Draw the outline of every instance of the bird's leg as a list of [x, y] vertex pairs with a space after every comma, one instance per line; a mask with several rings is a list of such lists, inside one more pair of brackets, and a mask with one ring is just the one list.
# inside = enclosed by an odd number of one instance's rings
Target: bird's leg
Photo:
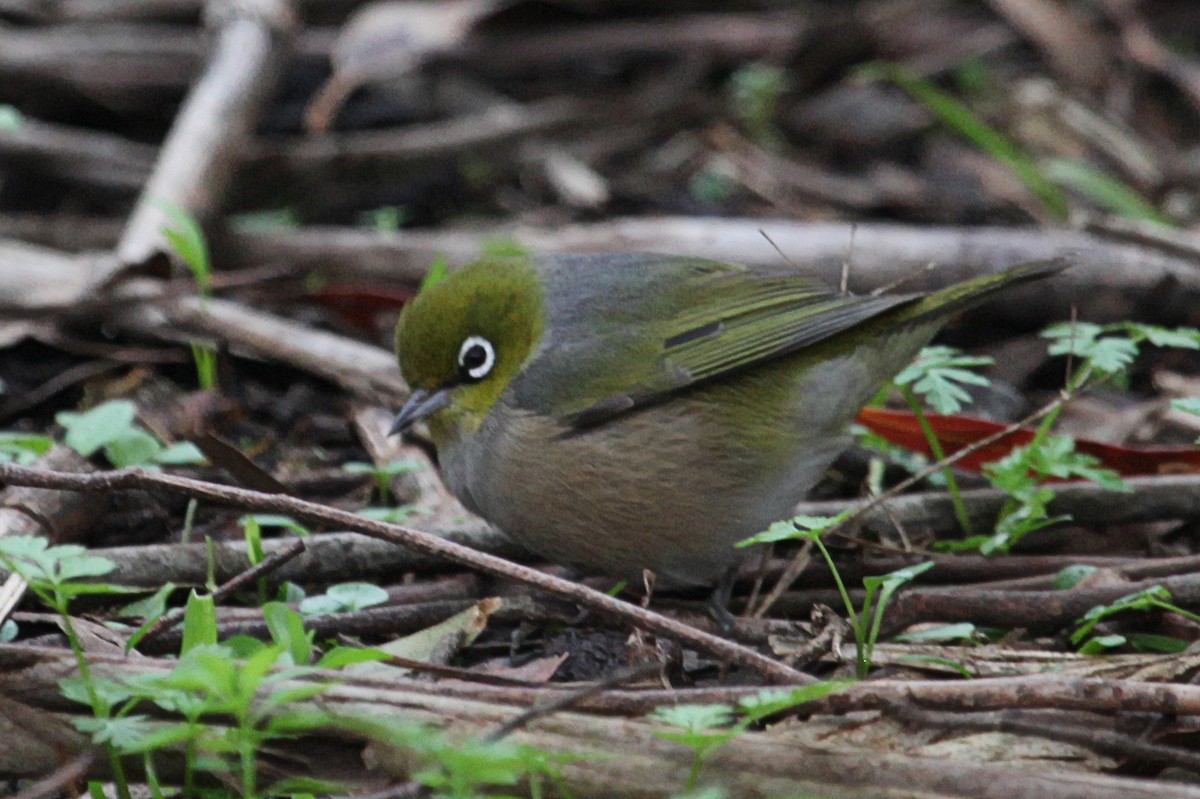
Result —
[[706, 609], [722, 631], [728, 635], [733, 629], [736, 618], [728, 608], [739, 569], [739, 564], [734, 564], [728, 568], [715, 587], [706, 604]]

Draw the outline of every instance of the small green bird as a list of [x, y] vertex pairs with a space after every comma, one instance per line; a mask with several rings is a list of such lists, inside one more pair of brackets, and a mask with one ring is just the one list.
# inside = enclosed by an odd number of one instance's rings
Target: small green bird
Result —
[[461, 502], [534, 552], [560, 563], [635, 581], [649, 568], [663, 586], [727, 586], [743, 552], [733, 545], [790, 514], [849, 440], [844, 428], [882, 384], [906, 365], [951, 316], [1002, 288], [1050, 276], [1067, 266], [1058, 261], [1029, 264], [925, 294], [858, 296], [834, 292], [788, 268], [749, 267], [687, 257], [634, 253], [483, 259], [427, 286], [402, 310], [395, 336], [402, 375], [414, 392], [395, 420], [393, 434], [425, 419], [444, 481]]

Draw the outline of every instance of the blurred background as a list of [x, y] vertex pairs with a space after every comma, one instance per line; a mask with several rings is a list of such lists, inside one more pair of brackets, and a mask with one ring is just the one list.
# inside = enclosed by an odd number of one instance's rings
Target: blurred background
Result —
[[[781, 216], [801, 220], [889, 220], [923, 224], [1106, 225], [1111, 221], [1189, 227], [1197, 218], [1200, 13], [1191, 0], [835, 0], [828, 2], [625, 2], [621, 0], [368, 2], [306, 0], [294, 8], [299, 17], [279, 85], [222, 207], [230, 223], [245, 227], [333, 224], [396, 230], [503, 220], [550, 225], [626, 214]], [[209, 33], [200, 0], [0, 0], [0, 233], [74, 250], [114, 244], [185, 92], [203, 68]]]

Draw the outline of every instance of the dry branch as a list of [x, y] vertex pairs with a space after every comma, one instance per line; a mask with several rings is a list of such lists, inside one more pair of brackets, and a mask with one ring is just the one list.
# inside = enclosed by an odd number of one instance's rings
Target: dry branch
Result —
[[[663, 217], [621, 219], [551, 228], [500, 226], [478, 229], [381, 233], [360, 229], [311, 227], [289, 230], [227, 232], [221, 253], [239, 265], [287, 264], [302, 273], [315, 272], [342, 279], [400, 280], [415, 284], [439, 254], [455, 265], [477, 259], [486, 241], [511, 238], [534, 252], [577, 252], [650, 251], [689, 255], [746, 264], [778, 264], [781, 256], [763, 236], [763, 232], [794, 262], [836, 286], [850, 249], [851, 225], [800, 222], [778, 219], [720, 219]], [[1193, 260], [1145, 246], [1113, 241], [1083, 232], [1004, 228], [945, 228], [863, 223], [855, 227], [849, 286], [858, 292], [904, 280], [904, 290], [928, 289], [1024, 261], [1069, 256], [1079, 265], [1054, 279], [1055, 291], [1038, 288], [1005, 292], [990, 306], [1014, 321], [1032, 326], [1068, 316], [1071, 304], [1077, 304], [1083, 318], [1103, 320], [1137, 318], [1138, 301], [1160, 286], [1172, 286], [1171, 300], [1183, 309], [1200, 304], [1200, 275]], [[931, 274], [920, 274], [930, 264], [939, 265]]]
[[[439, 561], [356, 533], [330, 533], [309, 537], [306, 551], [276, 571], [272, 578], [300, 583], [324, 584], [354, 579], [382, 578], [435, 568]], [[112, 560], [116, 567], [109, 577], [116, 584], [152, 587], [168, 582], [184, 585], [205, 585], [207, 564], [206, 544], [151, 544], [95, 550], [97, 554]], [[480, 521], [454, 529], [436, 529], [432, 533], [508, 559], [521, 554], [521, 550]], [[215, 542], [213, 553], [213, 569], [218, 583], [229, 580], [251, 566], [244, 542]], [[289, 546], [291, 539], [275, 538], [263, 541], [264, 552], [269, 556]]]
[[164, 202], [205, 221], [215, 213], [276, 77], [285, 41], [295, 23], [287, 0], [259, 0], [236, 2], [217, 0], [207, 6], [219, 31], [207, 68], [176, 117], [156, 165], [117, 247], [118, 264], [98, 269], [92, 283], [101, 288], [118, 279], [126, 268], [144, 263], [169, 249], [161, 231], [172, 219], [162, 206]]
[[35, 168], [58, 179], [126, 190], [138, 190], [149, 175], [153, 164], [156, 148], [117, 136], [24, 118], [19, 125], [11, 129], [0, 129], [0, 166], [14, 165], [18, 167]]
[[[1197, 799], [1200, 789], [1180, 783], [1089, 774], [1040, 761], [1037, 768], [1021, 767], [1021, 761], [990, 762], [926, 754], [915, 740], [903, 752], [871, 750], [860, 742], [849, 747], [829, 739], [830, 727], [814, 723], [797, 725], [777, 725], [766, 731], [744, 734], [717, 751], [705, 765], [704, 776], [726, 787], [732, 795], [749, 798], [799, 795], [837, 799], [866, 796], [893, 797], [930, 796], [981, 799], [1118, 799]], [[692, 755], [684, 747], [659, 740], [647, 722], [567, 712], [535, 720], [529, 727], [514, 732], [510, 740], [563, 754], [590, 755], [564, 763], [563, 782], [575, 795], [601, 797], [618, 795], [645, 799], [667, 795], [682, 785]], [[347, 675], [307, 707], [340, 714], [384, 713], [466, 735], [483, 735], [519, 715], [522, 709], [507, 702], [443, 694], [440, 684], [407, 679], [365, 680]], [[58, 694], [58, 680], [74, 670], [69, 654], [60, 651], [0, 644], [0, 696], [19, 697], [21, 704], [60, 724], [66, 738], [70, 708]], [[168, 662], [96, 656], [92, 668], [100, 677], [163, 672], [171, 667]], [[393, 778], [407, 779], [408, 758], [375, 748], [373, 759]], [[297, 757], [319, 777], [346, 765], [327, 748], [325, 758]], [[914, 703], [928, 682], [882, 687], [875, 695], [908, 695]], [[313, 743], [301, 739], [290, 746], [286, 741], [272, 742], [273, 751], [302, 755]], [[1198, 690], [1189, 686], [1151, 687], [1165, 697], [1171, 691], [1191, 697]], [[994, 697], [1000, 680], [964, 684], [976, 697], [986, 693], [974, 687], [980, 683]], [[12, 773], [14, 766], [11, 753], [0, 749], [0, 772]], [[856, 688], [826, 700], [831, 703], [864, 689]], [[669, 701], [689, 693], [655, 692]], [[1041, 679], [1061, 693], [1063, 682]], [[511, 690], [488, 686], [471, 686], [475, 689]], [[582, 698], [583, 705], [603, 697]], [[615, 756], [622, 768], [611, 767]]]
[[[1180, 474], [1127, 479], [1130, 493], [1110, 491], [1094, 483], [1078, 482], [1054, 486], [1055, 498], [1049, 507], [1051, 514], [1069, 514], [1074, 524], [1092, 527], [1102, 527], [1171, 519], [1186, 520], [1200, 518], [1200, 475]], [[898, 496], [869, 511], [859, 521], [865, 529], [876, 532], [892, 531], [896, 524], [936, 535], [960, 532], [949, 495], [944, 492], [927, 492]], [[1008, 496], [1005, 492], [995, 489], [975, 489], [962, 492], [972, 526], [982, 530], [995, 522]], [[847, 509], [848, 503], [836, 501], [802, 503], [797, 513], [820, 516], [833, 516]]]
[[30, 93], [47, 88], [77, 92], [101, 105], [122, 110], [144, 110], [176, 100], [193, 76], [203, 54], [203, 41], [192, 28], [156, 25], [119, 25], [100, 27], [81, 25], [40, 28], [8, 26], [0, 27], [0, 83], [6, 85], [6, 93], [20, 89]]
[[511, 579], [615, 619], [682, 642], [715, 657], [747, 668], [774, 682], [807, 683], [813, 679], [751, 649], [581, 585], [451, 542], [409, 527], [375, 521], [353, 513], [294, 498], [267, 494], [185, 478], [130, 469], [91, 475], [77, 475], [0, 463], [0, 483], [85, 492], [103, 492], [135, 489], [158, 490], [224, 505], [288, 515], [303, 523], [332, 526], [355, 531], [502, 578]]
[[218, 340], [254, 357], [287, 363], [335, 383], [351, 394], [365, 400], [392, 403], [407, 393], [392, 354], [385, 349], [256, 310], [234, 302], [218, 300], [203, 302], [193, 296], [173, 301], [149, 303], [115, 314], [111, 322], [120, 327], [185, 342], [196, 336]]

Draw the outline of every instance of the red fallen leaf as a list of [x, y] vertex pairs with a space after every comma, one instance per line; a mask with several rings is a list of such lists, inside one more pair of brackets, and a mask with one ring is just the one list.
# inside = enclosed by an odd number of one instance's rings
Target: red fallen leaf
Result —
[[[1076, 450], [1097, 457], [1102, 465], [1126, 477], [1200, 472], [1200, 448], [1183, 446], [1173, 447], [1133, 447], [1109, 444], [1087, 439], [1076, 439]], [[932, 453], [915, 415], [910, 411], [875, 408], [864, 408], [857, 417], [858, 422], [887, 441], [930, 457]], [[1007, 425], [971, 416], [927, 414], [927, 418], [947, 456], [980, 440], [996, 434], [1005, 429]], [[1036, 431], [1024, 426], [956, 462], [957, 467], [972, 471], [981, 471], [984, 464], [1001, 459], [1017, 448], [1030, 442]]]
[[376, 314], [385, 311], [398, 310], [415, 295], [415, 289], [404, 285], [388, 286], [380, 284], [336, 284], [326, 286], [307, 295], [309, 301], [335, 312], [347, 323], [368, 331], [374, 331]]

